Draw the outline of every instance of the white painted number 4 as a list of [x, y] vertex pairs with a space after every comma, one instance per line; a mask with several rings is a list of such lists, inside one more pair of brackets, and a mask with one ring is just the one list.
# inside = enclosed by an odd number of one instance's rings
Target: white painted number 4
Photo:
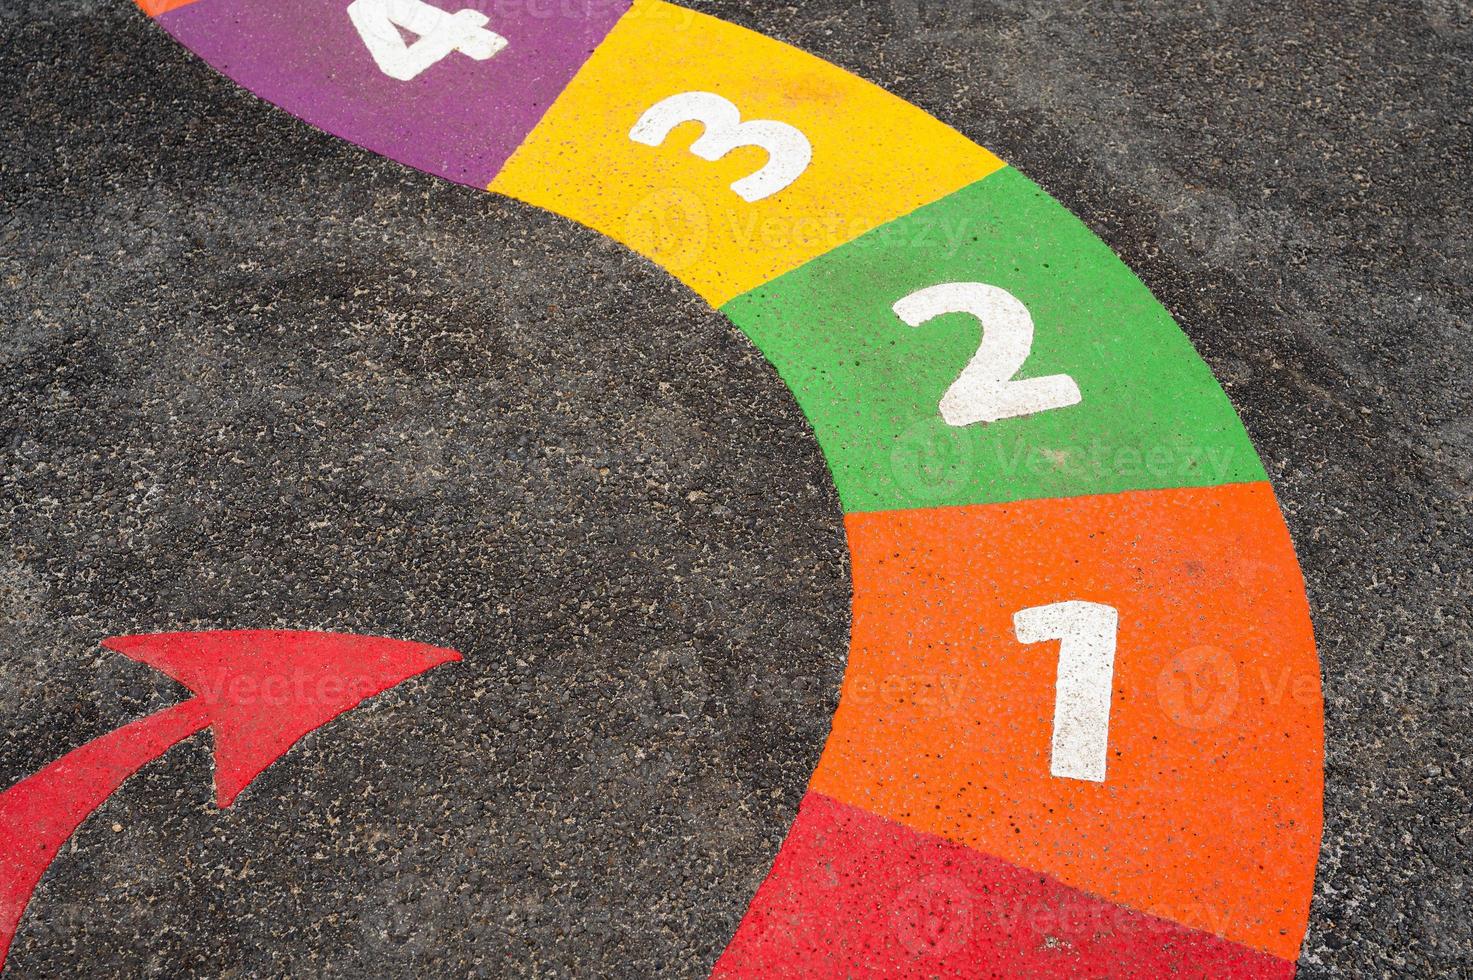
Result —
[[939, 402], [940, 415], [947, 424], [959, 427], [981, 422], [990, 422], [1075, 405], [1081, 401], [1081, 392], [1072, 377], [1062, 374], [1018, 380], [1013, 377], [1030, 355], [1035, 327], [1027, 308], [1015, 297], [999, 287], [973, 282], [942, 283], [913, 292], [893, 305], [898, 318], [916, 328], [936, 317], [953, 313], [966, 313], [979, 320], [984, 334], [975, 355]]
[[[354, 0], [347, 8], [348, 16], [380, 69], [387, 75], [406, 82], [455, 51], [477, 60], [487, 60], [508, 45], [505, 38], [487, 29], [488, 16], [470, 9], [461, 9], [453, 14], [419, 0]], [[413, 44], [406, 44], [401, 30], [417, 36]]]

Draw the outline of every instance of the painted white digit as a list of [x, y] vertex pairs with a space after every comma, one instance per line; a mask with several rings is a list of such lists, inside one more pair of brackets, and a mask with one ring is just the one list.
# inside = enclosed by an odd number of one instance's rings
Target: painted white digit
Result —
[[649, 146], [660, 146], [676, 126], [689, 121], [702, 122], [706, 132], [690, 146], [691, 152], [708, 161], [716, 161], [737, 147], [756, 146], [768, 151], [769, 161], [756, 172], [733, 183], [730, 188], [746, 201], [755, 202], [770, 196], [791, 185], [807, 169], [812, 159], [812, 147], [806, 136], [798, 129], [786, 123], [770, 120], [741, 121], [740, 112], [735, 104], [715, 93], [692, 91], [668, 97], [647, 109], [629, 132], [630, 140]]
[[[347, 8], [348, 16], [379, 68], [388, 76], [406, 82], [455, 51], [479, 61], [488, 59], [508, 45], [505, 38], [485, 28], [487, 16], [475, 10], [462, 9], [452, 14], [420, 0], [354, 0]], [[406, 45], [400, 28], [418, 37], [414, 44]]]
[[1020, 380], [1013, 379], [1030, 354], [1035, 329], [1031, 315], [1018, 299], [1001, 288], [972, 281], [937, 284], [914, 292], [894, 304], [894, 312], [904, 322], [915, 328], [943, 314], [967, 313], [982, 323], [983, 337], [974, 356], [940, 401], [940, 414], [947, 425], [958, 426], [995, 421], [1078, 404], [1083, 397], [1073, 378], [1064, 374]]
[[1112, 606], [1082, 601], [1068, 601], [1018, 611], [1013, 618], [1015, 632], [1020, 642], [1028, 644], [1060, 640], [1056, 681], [1052, 744], [1051, 774], [1058, 777], [1099, 782], [1105, 781], [1114, 661], [1118, 629], [1118, 611]]

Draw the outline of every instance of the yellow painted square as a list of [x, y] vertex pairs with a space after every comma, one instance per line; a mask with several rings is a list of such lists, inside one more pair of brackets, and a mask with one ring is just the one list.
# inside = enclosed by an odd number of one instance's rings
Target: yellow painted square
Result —
[[[1001, 160], [919, 109], [848, 72], [787, 45], [705, 15], [656, 0], [636, 0], [496, 178], [489, 188], [573, 218], [649, 256], [716, 307], [882, 224], [979, 180], [1003, 166]], [[743, 120], [773, 119], [798, 128], [812, 144], [813, 160], [793, 184], [762, 200], [748, 204], [729, 185], [761, 168], [769, 156], [761, 147], [740, 147], [711, 163], [688, 150], [704, 129], [698, 121], [679, 124], [658, 148], [632, 141], [629, 131], [648, 108], [670, 96], [692, 91], [716, 93], [737, 106]]]

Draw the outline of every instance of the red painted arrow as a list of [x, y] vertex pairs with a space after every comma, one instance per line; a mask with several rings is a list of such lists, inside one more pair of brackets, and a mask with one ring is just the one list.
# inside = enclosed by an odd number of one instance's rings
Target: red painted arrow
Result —
[[124, 726], [73, 751], [0, 794], [0, 970], [32, 892], [57, 852], [79, 825], [131, 775], [181, 741], [209, 726], [214, 732], [217, 806], [226, 807], [262, 772], [305, 735], [367, 699], [440, 664], [462, 659], [454, 650], [392, 639], [300, 631], [218, 631], [117, 637], [103, 641], [107, 647], [164, 672], [194, 692], [194, 698]]

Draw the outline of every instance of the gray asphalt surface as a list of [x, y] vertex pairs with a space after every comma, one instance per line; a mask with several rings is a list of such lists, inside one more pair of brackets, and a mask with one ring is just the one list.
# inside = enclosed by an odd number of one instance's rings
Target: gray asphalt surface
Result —
[[[312, 130], [217, 77], [120, 0], [0, 1], [0, 623], [0, 785], [8, 785], [83, 741], [177, 699], [178, 687], [95, 646], [112, 632], [252, 625], [378, 632], [458, 646], [468, 657], [386, 695], [309, 738], [226, 815], [210, 808], [208, 739], [191, 740], [112, 798], [51, 869], [10, 955], [12, 975], [703, 975], [770, 862], [820, 747], [847, 644], [847, 571], [839, 507], [811, 434], [777, 376], [735, 331], [657, 269], [566, 221], [415, 173]], [[1265, 460], [1300, 550], [1320, 642], [1327, 710], [1326, 834], [1303, 976], [1473, 976], [1471, 737], [1473, 730], [1473, 414], [1470, 243], [1473, 12], [1464, 0], [1403, 3], [892, 2], [692, 4], [809, 50], [875, 81], [989, 146], [1060, 198], [1116, 249], [1178, 317], [1233, 398]]]

